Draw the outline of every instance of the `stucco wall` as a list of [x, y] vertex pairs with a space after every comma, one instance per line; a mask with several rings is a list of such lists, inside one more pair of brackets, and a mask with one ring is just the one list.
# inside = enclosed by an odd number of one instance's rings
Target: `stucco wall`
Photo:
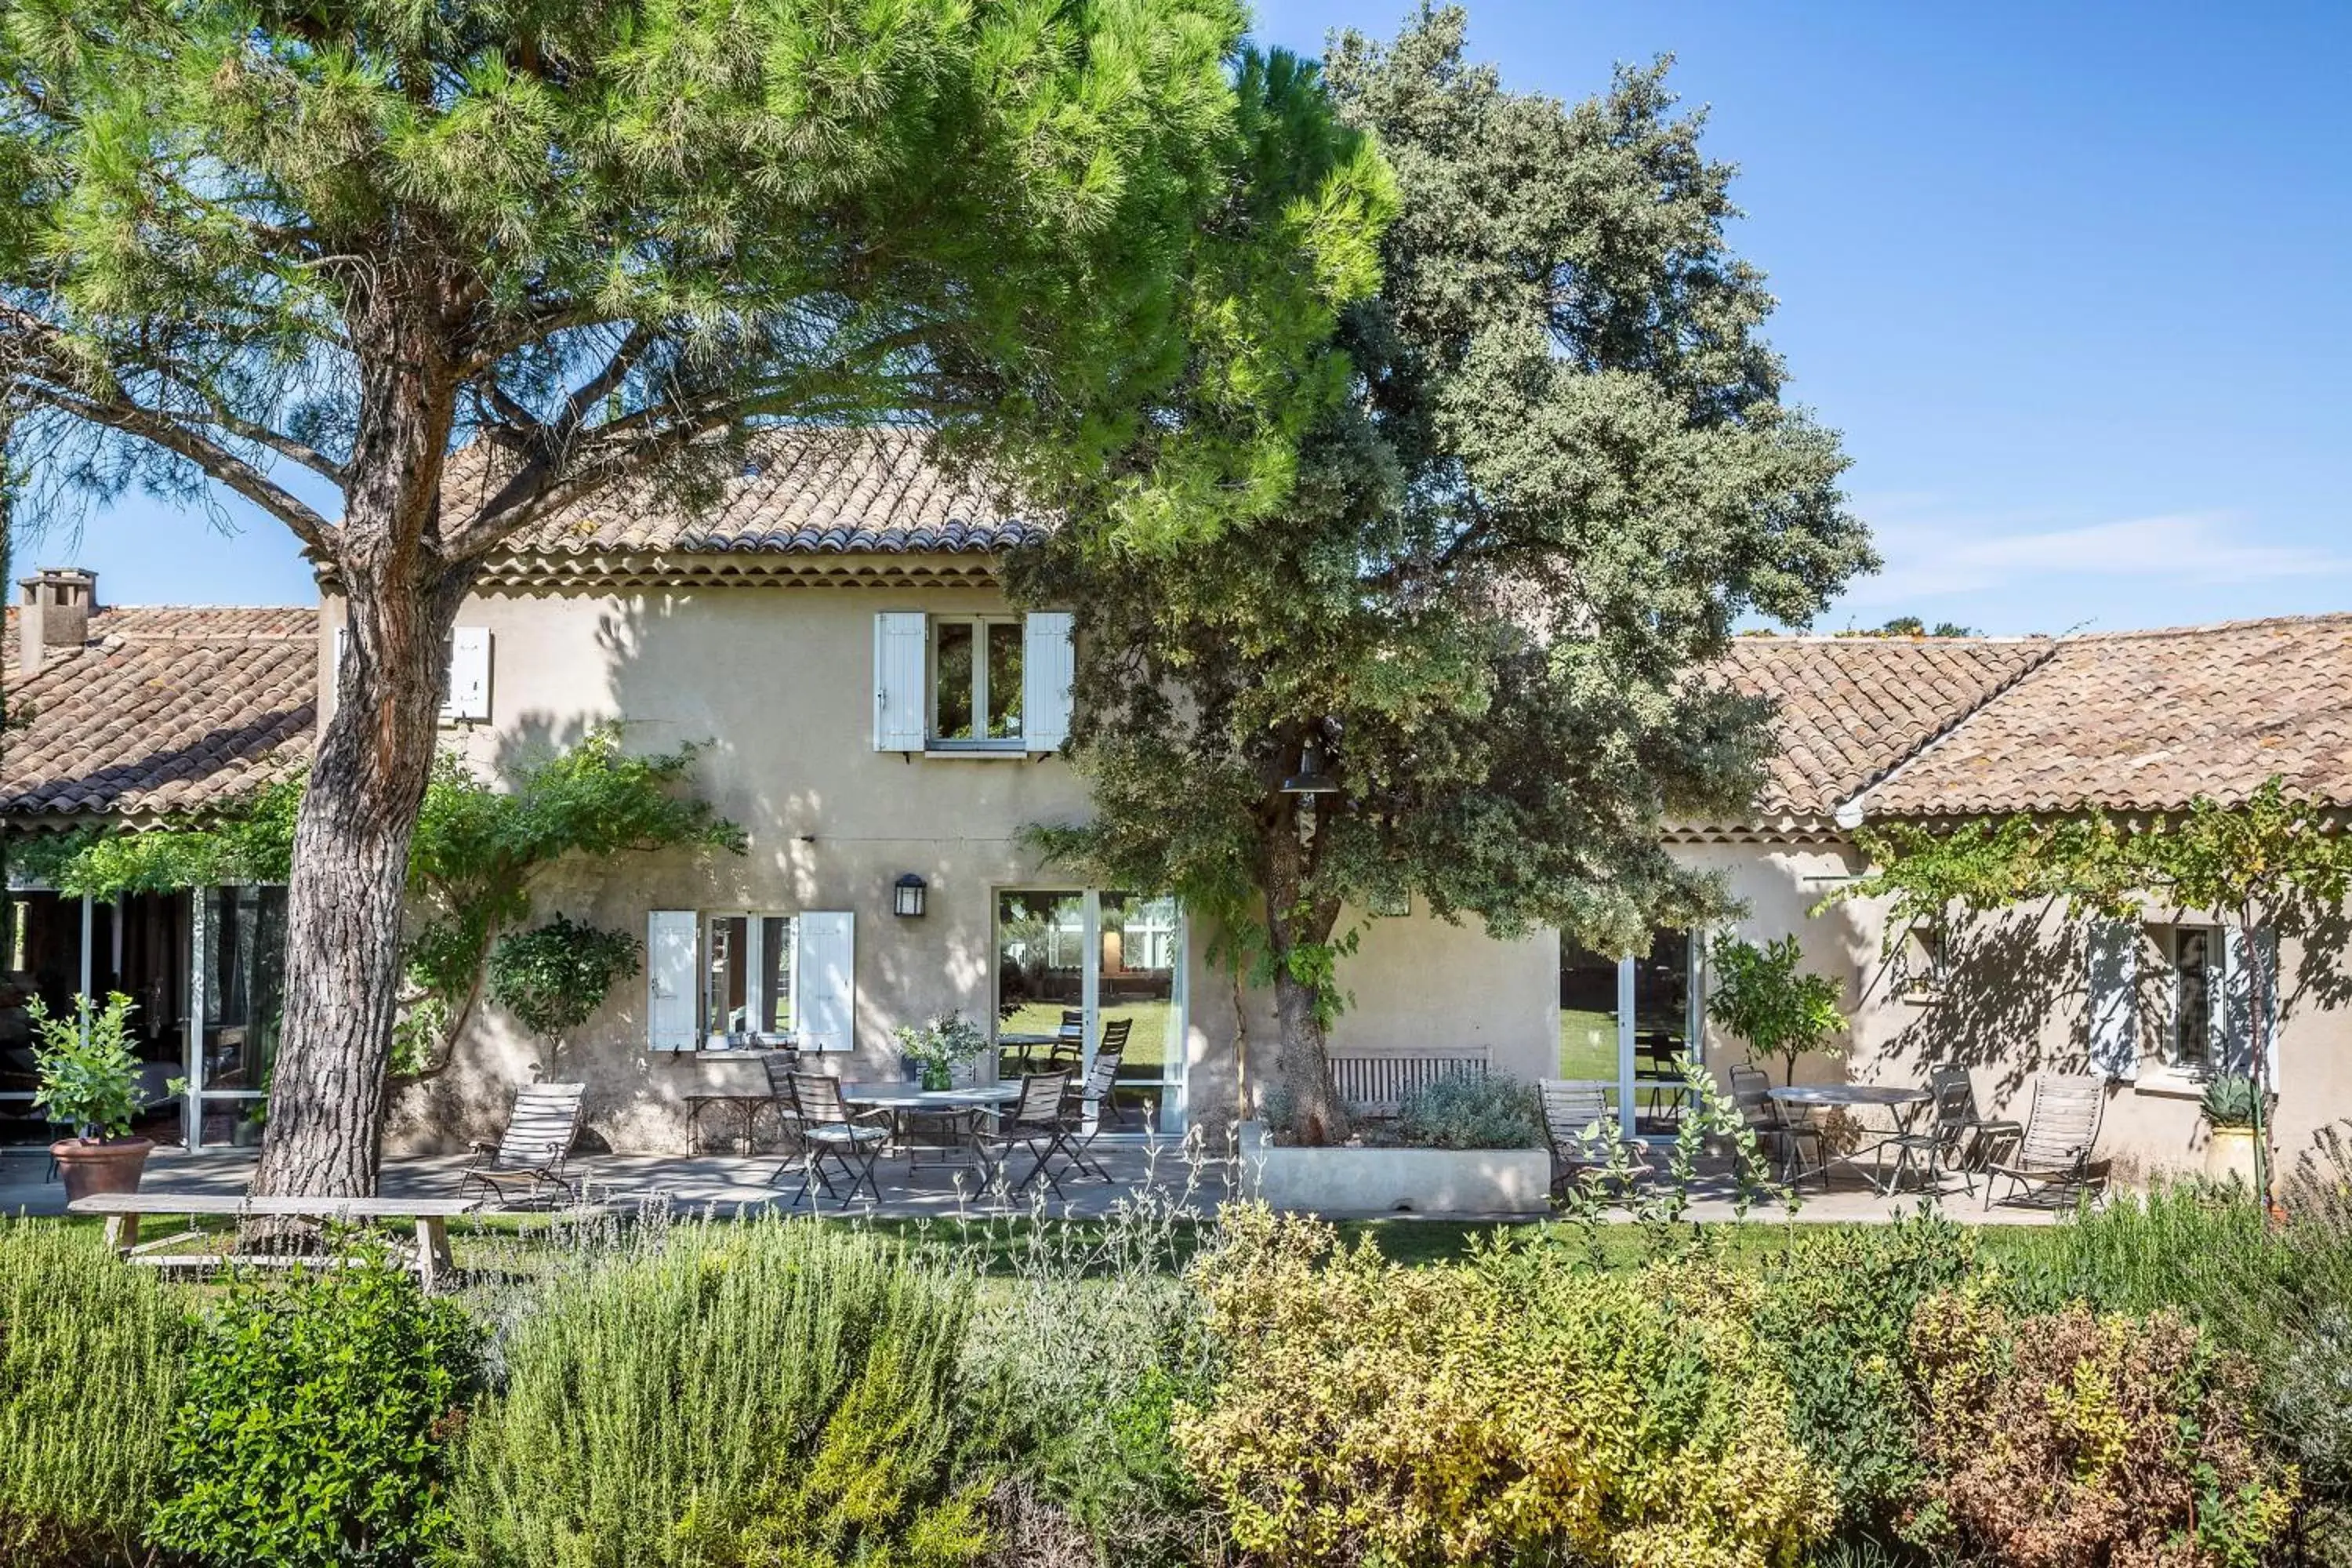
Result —
[[[856, 1054], [828, 1064], [851, 1077], [895, 1070], [894, 1027], [953, 1006], [984, 1018], [992, 1007], [992, 895], [1001, 888], [1062, 884], [1017, 842], [1024, 825], [1083, 816], [1084, 786], [1061, 760], [908, 758], [871, 750], [873, 616], [879, 611], [975, 612], [1003, 608], [994, 592], [978, 588], [738, 587], [602, 594], [489, 595], [471, 602], [458, 619], [493, 633], [492, 721], [448, 733], [480, 765], [501, 775], [613, 718], [641, 752], [703, 742], [698, 788], [751, 837], [745, 857], [648, 856], [570, 868], [543, 885], [539, 915], [561, 913], [642, 934], [651, 909], [850, 910], [856, 917]], [[2082, 931], [2056, 910], [2016, 910], [1956, 933], [1948, 978], [1931, 993], [1907, 987], [1895, 953], [1881, 947], [1882, 909], [1856, 901], [1811, 910], [1855, 867], [1845, 845], [1687, 844], [1675, 850], [1685, 862], [1718, 870], [1749, 910], [1737, 928], [1756, 940], [1797, 931], [1812, 966], [1842, 979], [1855, 1024], [1844, 1060], [1808, 1059], [1799, 1078], [1918, 1083], [1944, 1062], [1969, 1065], [1987, 1113], [2024, 1116], [2035, 1070], [2080, 1068], [2086, 1054]], [[1450, 926], [1419, 910], [1405, 918], [1361, 920], [1361, 946], [1340, 972], [1351, 1003], [1331, 1037], [1345, 1052], [1486, 1046], [1498, 1070], [1530, 1079], [1552, 1072], [1558, 1046], [1558, 936], [1494, 942], [1475, 920]], [[622, 985], [552, 1069], [589, 1082], [591, 1128], [615, 1149], [677, 1150], [688, 1093], [761, 1089], [756, 1060], [648, 1050], [643, 982]], [[2352, 994], [2335, 962], [2305, 963], [2300, 942], [2284, 951], [2288, 1002], [2281, 1038], [2281, 1144], [2292, 1154], [2352, 1108]], [[486, 1006], [449, 1074], [401, 1098], [391, 1135], [396, 1148], [444, 1146], [496, 1131], [516, 1085], [538, 1070], [539, 1047]], [[1195, 1125], [1222, 1131], [1238, 1115], [1233, 984], [1205, 965], [1206, 932], [1193, 931], [1187, 956], [1189, 1100]], [[2195, 1100], [2155, 1073], [2113, 1090], [2103, 1144], [2128, 1173], [2196, 1162], [2203, 1136]], [[929, 914], [909, 921], [889, 912], [889, 885], [908, 870], [929, 883]], [[1243, 999], [1255, 1039], [1273, 1034], [1269, 997]], [[1707, 1058], [1719, 1070], [1743, 1053], [1711, 1027]], [[321, 665], [330, 661], [341, 605], [328, 602]], [[2340, 954], [2340, 932], [2314, 951]]]
[[[887, 609], [948, 614], [1002, 610], [1000, 596], [977, 588], [740, 587], [604, 594], [492, 595], [470, 600], [458, 622], [492, 632], [491, 722], [446, 731], [475, 763], [501, 777], [611, 718], [624, 721], [627, 746], [646, 752], [701, 742], [697, 789], [751, 835], [745, 857], [635, 856], [565, 868], [541, 886], [537, 918], [562, 914], [643, 935], [652, 909], [848, 910], [856, 915], [857, 1053], [824, 1064], [850, 1078], [895, 1072], [894, 1027], [953, 1007], [982, 1019], [992, 1010], [992, 897], [999, 888], [1067, 885], [1017, 841], [1024, 825], [1076, 818], [1087, 810], [1084, 787], [1061, 759], [903, 757], [871, 750], [873, 616]], [[1409, 1049], [1423, 1044], [1488, 1044], [1507, 1071], [1539, 1071], [1551, 1025], [1557, 944], [1549, 938], [1508, 944], [1419, 916], [1371, 922], [1347, 980], [1358, 1001], [1335, 1037], [1349, 1050]], [[755, 1058], [649, 1050], [643, 981], [623, 984], [551, 1067], [556, 1075], [588, 1082], [591, 1130], [616, 1150], [678, 1149], [688, 1094], [758, 1091], [765, 1079]], [[401, 1097], [390, 1135], [395, 1148], [443, 1147], [496, 1131], [516, 1086], [539, 1071], [541, 1048], [486, 1005], [447, 1074]], [[1188, 949], [1190, 1096], [1196, 1123], [1221, 1128], [1234, 1120], [1232, 982], [1206, 966], [1204, 932]], [[928, 914], [904, 921], [889, 912], [889, 885], [908, 870], [929, 882]]]

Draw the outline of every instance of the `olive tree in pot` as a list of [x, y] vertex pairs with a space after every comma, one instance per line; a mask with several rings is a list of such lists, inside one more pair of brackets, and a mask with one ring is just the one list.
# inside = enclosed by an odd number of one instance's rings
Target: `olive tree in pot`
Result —
[[2256, 1098], [2261, 1091], [2249, 1075], [2227, 1071], [2214, 1076], [2206, 1085], [2200, 1104], [2210, 1132], [2203, 1163], [2206, 1176], [2214, 1182], [2243, 1181], [2251, 1191], [2258, 1182], [2257, 1142], [2259, 1122]]
[[1797, 1059], [1809, 1053], [1832, 1053], [1848, 1021], [1839, 1006], [1843, 989], [1835, 979], [1802, 969], [1799, 940], [1791, 933], [1759, 946], [1734, 937], [1711, 943], [1707, 960], [1718, 978], [1707, 1002], [1709, 1016], [1747, 1046], [1751, 1058], [1779, 1057], [1784, 1066], [1784, 1082], [1793, 1084]]
[[[69, 1202], [92, 1194], [136, 1192], [153, 1142], [130, 1135], [132, 1121], [146, 1105], [138, 1079], [138, 1061], [128, 1042], [128, 1019], [135, 1005], [128, 995], [113, 992], [102, 1008], [91, 1009], [86, 1034], [79, 1017], [53, 1018], [37, 997], [26, 1007], [40, 1039], [35, 1049], [40, 1079], [33, 1101], [53, 1122], [73, 1128], [75, 1135], [50, 1145]], [[77, 996], [76, 1015], [89, 1008], [88, 998]]]

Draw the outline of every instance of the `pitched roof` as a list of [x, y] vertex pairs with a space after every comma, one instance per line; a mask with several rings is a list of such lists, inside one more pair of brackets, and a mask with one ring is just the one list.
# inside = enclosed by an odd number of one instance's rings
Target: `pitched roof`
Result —
[[138, 606], [96, 610], [82, 647], [49, 650], [36, 674], [23, 678], [16, 668], [16, 610], [5, 616], [7, 731], [0, 736], [0, 816], [60, 819], [92, 814], [129, 816], [210, 806], [292, 773], [311, 755], [316, 724], [318, 615], [314, 608], [229, 608]]
[[2275, 773], [2293, 793], [2321, 803], [2352, 806], [2352, 614], [2245, 621], [2200, 627], [2074, 637], [2058, 642], [2051, 658], [1866, 793], [1861, 805], [1870, 816], [1934, 816], [2034, 811], [2177, 809], [2200, 794], [2224, 801], [2241, 800]]
[[[755, 436], [741, 472], [727, 479], [716, 505], [689, 517], [648, 478], [621, 483], [544, 520], [501, 545], [506, 555], [790, 553], [952, 553], [1001, 552], [1043, 535], [1042, 526], [1015, 516], [982, 488], [932, 465], [918, 431], [834, 428], [772, 429]], [[449, 484], [451, 500], [461, 502], [484, 486], [491, 466], [461, 453]]]
[[2048, 638], [1773, 637], [1738, 638], [1720, 667], [1737, 690], [1773, 701], [1779, 742], [1755, 807], [1759, 817], [1825, 817], [2048, 657], [2054, 644]]

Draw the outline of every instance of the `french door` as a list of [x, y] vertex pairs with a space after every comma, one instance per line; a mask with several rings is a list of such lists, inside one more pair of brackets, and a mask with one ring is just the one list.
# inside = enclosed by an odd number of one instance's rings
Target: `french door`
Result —
[[1702, 943], [1689, 931], [1654, 930], [1647, 957], [1612, 957], [1589, 951], [1563, 935], [1560, 964], [1559, 1075], [1569, 1079], [1609, 1083], [1624, 1136], [1662, 1140], [1675, 1135], [1690, 1093], [1681, 1073], [1684, 1060], [1699, 1058], [1703, 1048]]
[[1176, 1133], [1183, 1129], [1185, 1055], [1184, 930], [1181, 911], [1172, 897], [1086, 889], [1001, 889], [995, 900], [996, 1031], [1003, 1070], [1014, 1073], [1048, 1054], [1069, 1018], [1076, 1029], [1081, 1064], [1089, 1068], [1107, 1026], [1124, 1023], [1128, 1034], [1117, 1085], [1124, 1131]]

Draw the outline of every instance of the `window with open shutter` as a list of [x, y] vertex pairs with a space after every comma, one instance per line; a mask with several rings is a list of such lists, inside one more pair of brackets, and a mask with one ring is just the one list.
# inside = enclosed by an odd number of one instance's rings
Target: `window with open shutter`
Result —
[[1066, 612], [1036, 612], [1024, 617], [1024, 656], [1023, 663], [1024, 726], [1024, 749], [1033, 752], [1059, 751], [1067, 743], [1071, 715], [1071, 692], [1074, 678], [1073, 616]]
[[694, 910], [650, 910], [646, 945], [648, 985], [648, 1046], [656, 1051], [693, 1050], [698, 1045], [698, 917]]
[[856, 1047], [854, 917], [846, 911], [811, 911], [801, 914], [795, 923], [798, 946], [796, 971], [797, 1042], [802, 1051], [847, 1051]]
[[929, 618], [921, 612], [882, 612], [876, 616], [874, 749], [883, 752], [919, 752], [925, 749], [927, 727], [927, 683]]
[[[2265, 1080], [2276, 1083], [2276, 1024], [2278, 1002], [2278, 971], [2276, 933], [2267, 929], [2225, 928], [2222, 931], [2222, 1068], [2231, 1073], [2252, 1074], [2257, 1049], [2262, 1050]], [[2258, 989], [2261, 994], [2259, 1026], [2256, 1022]]]
[[2114, 1079], [2134, 1079], [2138, 1072], [2138, 1043], [2135, 990], [2140, 929], [2135, 922], [2101, 920], [2089, 922], [2087, 930], [2087, 984], [2089, 1057], [2092, 1068]]

